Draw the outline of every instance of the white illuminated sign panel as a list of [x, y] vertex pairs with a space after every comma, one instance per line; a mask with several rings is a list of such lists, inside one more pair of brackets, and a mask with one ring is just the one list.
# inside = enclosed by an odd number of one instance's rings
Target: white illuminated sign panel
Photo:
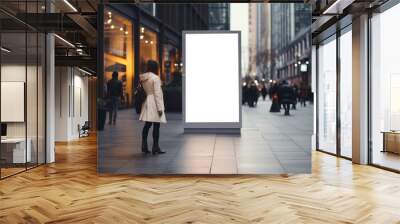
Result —
[[300, 69], [301, 72], [307, 72], [308, 71], [308, 67], [307, 64], [301, 64]]
[[184, 32], [184, 110], [185, 124], [190, 124], [185, 126], [205, 128], [240, 128], [241, 122], [241, 101], [240, 68], [240, 32], [235, 31], [219, 32], [212, 31], [196, 32]]

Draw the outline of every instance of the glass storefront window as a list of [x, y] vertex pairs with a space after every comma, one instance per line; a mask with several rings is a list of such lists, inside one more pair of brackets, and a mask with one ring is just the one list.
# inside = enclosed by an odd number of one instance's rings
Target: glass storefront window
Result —
[[400, 52], [400, 32], [393, 28], [398, 26], [398, 21], [400, 21], [400, 5], [396, 5], [388, 10], [373, 16], [371, 20], [372, 37], [371, 62], [372, 67], [371, 80], [371, 109], [370, 113], [372, 124], [371, 123], [372, 157], [372, 163], [378, 165], [396, 170], [400, 170], [400, 104], [399, 98], [400, 94], [400, 70], [398, 56], [398, 52]]
[[340, 149], [341, 151], [341, 155], [350, 158], [352, 157], [352, 34], [351, 30], [341, 35], [340, 40], [340, 104], [340, 109], [341, 133], [341, 145]]
[[165, 81], [166, 84], [164, 88], [165, 102], [164, 100], [166, 112], [173, 112], [182, 113], [182, 84], [181, 65], [179, 56], [178, 49], [171, 45], [168, 44], [163, 46], [163, 65], [162, 74], [161, 78]]
[[178, 49], [170, 44], [167, 44], [163, 46], [163, 58], [162, 62], [163, 62], [162, 66], [162, 70], [163, 72], [161, 78], [167, 83], [168, 83], [173, 79], [172, 75], [173, 76], [175, 72], [179, 71], [180, 65], [180, 63], [178, 57]]
[[144, 73], [146, 69], [146, 64], [148, 60], [154, 60], [158, 62], [158, 41], [157, 34], [154, 32], [142, 26], [140, 28], [140, 73]]
[[128, 19], [109, 9], [104, 9], [104, 67], [105, 65], [104, 77], [105, 85], [111, 78], [113, 72], [118, 72], [118, 79], [122, 81], [123, 85], [123, 98], [120, 103], [121, 108], [132, 106], [133, 89], [134, 67], [133, 37], [132, 33], [133, 27], [133, 23]]
[[318, 119], [319, 119], [318, 126], [318, 145], [319, 149], [328, 152], [337, 154], [336, 153], [336, 97], [337, 93], [336, 88], [336, 38], [324, 44], [321, 44], [318, 49], [318, 62], [319, 66], [318, 73]]

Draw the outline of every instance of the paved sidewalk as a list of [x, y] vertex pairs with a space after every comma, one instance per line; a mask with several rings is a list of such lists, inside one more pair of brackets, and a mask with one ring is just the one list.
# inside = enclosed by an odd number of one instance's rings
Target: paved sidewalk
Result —
[[[243, 107], [243, 127], [240, 135], [204, 134], [183, 134], [182, 120], [168, 120], [167, 124], [161, 125], [160, 146], [167, 154], [153, 156], [140, 153], [140, 136], [143, 123], [139, 122], [134, 114], [134, 110], [119, 110], [117, 123], [114, 127], [107, 124], [105, 130], [98, 133], [98, 168], [100, 173], [133, 174], [272, 174], [295, 173], [311, 173], [311, 142], [313, 115], [313, 108], [311, 104], [304, 107], [298, 106], [297, 110], [291, 112], [292, 116], [283, 116], [283, 111], [279, 113], [269, 113], [270, 101], [260, 101], [256, 108]], [[150, 130], [148, 141], [150, 149], [152, 144], [152, 135]]]

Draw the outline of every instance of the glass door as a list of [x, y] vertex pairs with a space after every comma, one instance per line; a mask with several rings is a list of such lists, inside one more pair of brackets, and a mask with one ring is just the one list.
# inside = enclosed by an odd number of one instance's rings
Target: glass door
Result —
[[336, 36], [332, 36], [326, 42], [321, 44], [318, 49], [318, 112], [318, 148], [319, 150], [331, 153], [336, 154], [336, 142], [337, 138], [336, 131], [337, 133], [336, 122], [336, 98], [337, 94], [336, 81], [337, 74], [336, 69]]
[[340, 155], [344, 157], [351, 158], [352, 156], [352, 37], [351, 26], [343, 31], [339, 39], [340, 43], [340, 145]]

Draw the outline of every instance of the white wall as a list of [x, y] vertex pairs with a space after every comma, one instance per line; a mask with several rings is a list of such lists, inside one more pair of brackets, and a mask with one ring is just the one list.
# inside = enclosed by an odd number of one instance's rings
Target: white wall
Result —
[[56, 80], [55, 87], [56, 85], [55, 98], [55, 123], [56, 127], [55, 138], [56, 141], [70, 141], [79, 137], [78, 128], [78, 124], [83, 125], [88, 119], [88, 78], [82, 75], [85, 75], [74, 67], [56, 67]]

